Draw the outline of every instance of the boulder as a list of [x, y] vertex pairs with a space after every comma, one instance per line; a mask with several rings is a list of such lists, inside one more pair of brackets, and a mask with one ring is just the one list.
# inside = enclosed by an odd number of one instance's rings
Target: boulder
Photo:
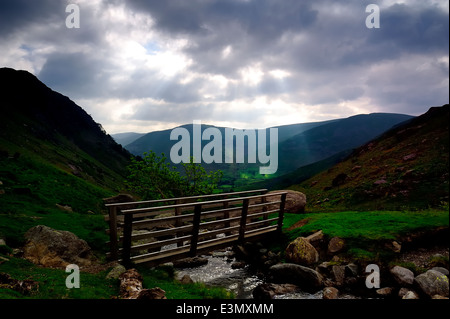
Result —
[[244, 261], [236, 261], [238, 262], [234, 262], [231, 264], [231, 268], [234, 269], [240, 269], [245, 268], [246, 264]]
[[383, 287], [385, 288], [380, 288], [376, 290], [376, 294], [383, 297], [389, 297], [387, 296], [393, 295], [392, 294], [394, 290], [392, 287]]
[[334, 287], [325, 287], [323, 290], [323, 299], [338, 299], [339, 294], [339, 290]]
[[393, 277], [398, 284], [402, 286], [410, 286], [413, 284], [414, 280], [414, 273], [410, 270], [406, 268], [399, 266], [394, 266], [390, 271]]
[[337, 286], [339, 287], [343, 285], [345, 281], [345, 266], [332, 265], [332, 270], [333, 278]]
[[311, 244], [315, 247], [317, 247], [320, 245], [324, 238], [324, 235], [322, 230], [320, 230], [306, 237], [305, 239]]
[[419, 297], [417, 293], [413, 291], [407, 291], [402, 297], [402, 299], [419, 299]]
[[128, 202], [135, 202], [136, 200], [132, 195], [126, 194], [121, 194], [107, 198], [104, 198], [103, 200], [105, 204], [123, 203]]
[[341, 238], [337, 237], [333, 237], [329, 242], [328, 247], [328, 251], [330, 254], [334, 254], [339, 252], [344, 248], [345, 244], [345, 240]]
[[434, 267], [431, 269], [439, 272], [447, 276], [448, 278], [449, 274], [449, 270], [443, 267]]
[[346, 277], [357, 277], [358, 275], [358, 267], [357, 265], [353, 263], [350, 263], [345, 266], [345, 271]]
[[123, 299], [166, 299], [165, 295], [165, 291], [157, 287], [150, 289], [143, 289], [142, 282], [142, 277], [135, 268], [126, 271], [119, 276], [120, 284], [120, 298]]
[[287, 260], [293, 263], [300, 264], [300, 265], [309, 266], [319, 261], [319, 254], [315, 248], [306, 238], [302, 237], [298, 237], [288, 245], [285, 251], [285, 255]]
[[252, 294], [255, 300], [256, 299], [272, 299], [277, 295], [281, 295], [289, 293], [293, 293], [298, 291], [300, 290], [298, 286], [291, 284], [279, 284], [269, 283], [265, 283], [258, 286], [253, 290]]
[[39, 225], [29, 229], [25, 235], [26, 243], [24, 249], [24, 257], [35, 264], [46, 267], [63, 268], [70, 264], [75, 264], [81, 267], [90, 265], [95, 261], [91, 249], [85, 241], [79, 238], [74, 234], [68, 231], [56, 230], [43, 225]]
[[38, 291], [39, 287], [39, 283], [35, 281], [29, 279], [21, 280], [13, 279], [9, 274], [5, 273], [0, 273], [0, 287], [3, 288], [11, 289], [19, 292], [22, 294], [26, 295], [30, 295]]
[[323, 277], [316, 271], [310, 268], [296, 264], [288, 263], [281, 264], [277, 264], [269, 268], [269, 276], [277, 283], [290, 283], [299, 286], [302, 290], [314, 292], [320, 289], [323, 285]]
[[186, 274], [180, 279], [180, 283], [185, 284], [190, 284], [194, 283], [194, 282], [190, 276]]
[[182, 259], [177, 260], [173, 262], [173, 267], [178, 268], [187, 268], [198, 267], [204, 265], [208, 263], [208, 259], [203, 257], [199, 257], [198, 256], [194, 257], [190, 257]]
[[[287, 192], [286, 200], [285, 204], [284, 213], [291, 213], [296, 214], [305, 212], [306, 202], [306, 195], [301, 192], [290, 190], [283, 190], [283, 192]], [[279, 200], [279, 196], [266, 196], [267, 201], [275, 201]], [[268, 209], [275, 209], [279, 207], [279, 204], [274, 205]], [[272, 191], [267, 194], [275, 193], [279, 193], [281, 191]]]
[[118, 265], [109, 271], [110, 272], [106, 275], [106, 279], [118, 279], [121, 274], [125, 272], [126, 272], [126, 268], [122, 265]]
[[414, 282], [421, 292], [422, 292], [430, 297], [437, 295], [448, 297], [449, 295], [449, 284], [448, 277], [441, 273], [435, 270], [428, 270], [428, 271], [415, 277]]

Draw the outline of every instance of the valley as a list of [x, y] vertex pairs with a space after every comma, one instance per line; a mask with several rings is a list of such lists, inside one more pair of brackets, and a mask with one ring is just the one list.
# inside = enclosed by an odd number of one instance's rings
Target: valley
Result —
[[[39, 292], [26, 296], [30, 298], [119, 298], [119, 280], [104, 280], [105, 276], [114, 265], [106, 259], [107, 241], [104, 199], [122, 193], [131, 193], [125, 182], [129, 174], [127, 167], [147, 151], [168, 155], [177, 141], [170, 139], [171, 130], [141, 134], [131, 133], [110, 136], [90, 115], [68, 98], [50, 89], [28, 72], [4, 68], [0, 72], [1, 93], [0, 172], [0, 273], [5, 273], [18, 280], [32, 279], [40, 284]], [[345, 267], [352, 262], [364, 265], [370, 262], [382, 263], [386, 267], [399, 260], [391, 246], [393, 241], [405, 242], [402, 249], [417, 249], [407, 241], [416, 234], [434, 233], [438, 229], [448, 230], [449, 104], [431, 108], [425, 113], [416, 117], [400, 114], [378, 113], [357, 115], [337, 120], [272, 127], [278, 130], [278, 169], [276, 174], [259, 174], [260, 163], [248, 163], [248, 147], [243, 147], [245, 163], [202, 163], [207, 171], [223, 170], [224, 175], [215, 192], [222, 192], [266, 188], [270, 190], [286, 189], [301, 192], [306, 196], [307, 202], [304, 213], [286, 213], [282, 239], [264, 243], [262, 258], [270, 253], [279, 257], [280, 264], [287, 263], [286, 248], [294, 239], [311, 236], [321, 230], [325, 236], [319, 250], [334, 237], [345, 238], [347, 248], [336, 255], [339, 260], [331, 260], [332, 255], [321, 254], [321, 262], [332, 262], [329, 266]], [[43, 224], [53, 229], [72, 232], [89, 245], [98, 261], [96, 272], [84, 275], [85, 290], [67, 290], [60, 278], [65, 271], [37, 266], [22, 258], [28, 229]], [[201, 298], [234, 298], [230, 291], [200, 283], [181, 284], [175, 277], [176, 268], [168, 266], [152, 269], [139, 266], [145, 288], [162, 287], [168, 299]], [[0, 286], [0, 299], [25, 298], [23, 294], [5, 286]], [[225, 136], [227, 128], [202, 124], [200, 135], [208, 128]], [[429, 269], [403, 262], [418, 276]], [[193, 136], [195, 127], [188, 123], [180, 127]], [[211, 141], [202, 139], [198, 145], [202, 151]], [[440, 258], [439, 264], [448, 267], [448, 255]], [[428, 246], [432, 248], [442, 244], [440, 237]], [[275, 146], [266, 139], [266, 151]], [[255, 143], [256, 153], [260, 152], [256, 134]], [[225, 142], [222, 138], [219, 145], [226, 151]], [[427, 261], [428, 268], [437, 264]]]

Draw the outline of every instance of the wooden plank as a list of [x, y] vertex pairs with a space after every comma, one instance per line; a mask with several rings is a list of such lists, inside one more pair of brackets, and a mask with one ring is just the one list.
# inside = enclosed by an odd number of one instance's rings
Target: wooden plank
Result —
[[237, 226], [233, 226], [210, 231], [201, 233], [199, 235], [199, 240], [205, 237], [207, 237], [223, 233], [225, 233], [225, 234], [234, 230], [238, 230], [240, 226], [238, 224]]
[[123, 262], [126, 266], [130, 264], [131, 242], [132, 228], [132, 223], [133, 215], [129, 214], [125, 216], [125, 223], [123, 233], [123, 243], [122, 258]]
[[213, 248], [217, 245], [221, 245], [225, 243], [229, 244], [230, 243], [235, 242], [239, 237], [239, 235], [235, 234], [237, 235], [233, 235], [222, 238], [218, 238], [204, 241], [198, 243], [198, 249]]
[[243, 203], [242, 211], [241, 216], [240, 226], [239, 233], [239, 242], [243, 243], [246, 227], [247, 216], [249, 203], [249, 199], [245, 199]]
[[[132, 241], [146, 239], [154, 237], [156, 238], [164, 236], [173, 235], [178, 232], [186, 232], [191, 231], [193, 227], [192, 225], [187, 225], [189, 226], [184, 226], [176, 228], [173, 228], [165, 230], [150, 231], [146, 233], [132, 235]], [[119, 238], [123, 240], [123, 237]]]
[[135, 263], [143, 263], [161, 259], [169, 257], [178, 256], [179, 256], [184, 253], [185, 254], [189, 254], [191, 248], [187, 247], [176, 247], [178, 248], [170, 249], [154, 253], [150, 253], [142, 255], [136, 256], [131, 257], [131, 261]]
[[274, 210], [262, 212], [250, 214], [247, 215], [247, 219], [255, 218], [259, 216], [262, 216], [278, 212], [280, 211], [277, 209], [275, 210]]
[[213, 226], [222, 225], [220, 224], [226, 225], [228, 221], [229, 222], [242, 220], [240, 216], [237, 217], [234, 217], [226, 219], [222, 219], [217, 221], [214, 221], [204, 222], [200, 224], [200, 229], [204, 229]]
[[110, 257], [113, 261], [118, 259], [118, 244], [117, 223], [117, 208], [115, 207], [110, 207], [108, 208], [109, 212], [109, 224], [110, 252]]
[[139, 228], [137, 227], [141, 227], [141, 228], [145, 226], [150, 227], [154, 227], [162, 225], [174, 223], [175, 221], [180, 220], [181, 222], [186, 221], [190, 221], [194, 218], [194, 214], [187, 214], [185, 215], [160, 218], [145, 220], [137, 221], [133, 222], [134, 227]]
[[278, 217], [274, 218], [273, 218], [260, 221], [249, 223], [247, 224], [247, 228], [252, 228], [250, 227], [266, 224], [270, 222], [278, 221]]
[[198, 240], [199, 230], [201, 215], [201, 205], [197, 205], [195, 208], [193, 224], [192, 236], [191, 241], [190, 250], [190, 254], [191, 256], [195, 256], [197, 252], [197, 246]]
[[132, 246], [131, 249], [132, 252], [141, 250], [158, 248], [175, 243], [186, 240], [190, 240], [192, 236], [193, 235], [186, 235], [188, 236], [184, 236], [160, 241]]
[[281, 200], [280, 207], [278, 225], [278, 233], [281, 234], [282, 232], [283, 220], [284, 216], [284, 212], [286, 199], [287, 193], [283, 193], [281, 196]]
[[181, 207], [186, 207], [200, 205], [205, 205], [218, 203], [229, 202], [234, 202], [243, 200], [248, 199], [258, 199], [264, 197], [274, 196], [283, 194], [283, 192], [279, 192], [281, 193], [276, 193], [260, 195], [251, 196], [245, 197], [241, 197], [228, 199], [224, 199], [212, 201], [198, 202], [190, 203], [186, 203], [175, 205], [160, 206], [156, 207], [142, 208], [122, 210], [123, 214], [143, 212], [147, 212], [154, 211], [158, 209], [163, 209]]
[[164, 199], [133, 202], [113, 203], [109, 204], [105, 204], [106, 207], [117, 206], [128, 206], [146, 204], [154, 204], [167, 202], [172, 201], [176, 202], [178, 200], [186, 202], [190, 200], [194, 200], [199, 199], [215, 197], [225, 197], [241, 195], [245, 194], [258, 193], [265, 193], [269, 190], [265, 189], [259, 189], [257, 190], [253, 190], [237, 192], [226, 193], [214, 194], [194, 196], [183, 197]]
[[[122, 210], [124, 220], [123, 235], [117, 241], [117, 212], [118, 206], [124, 207], [127, 203], [108, 204], [109, 209], [116, 209], [116, 215], [108, 218], [111, 225], [111, 219], [116, 225], [116, 238], [115, 243], [123, 242], [122, 257], [124, 263], [134, 262], [138, 263], [145, 262], [155, 262], [179, 258], [186, 255], [194, 256], [199, 252], [214, 249], [237, 241], [241, 242], [248, 238], [252, 238], [272, 232], [280, 229], [282, 225], [285, 202], [287, 192], [281, 192], [269, 194], [264, 190], [258, 190], [201, 196], [196, 196], [181, 198], [190, 200], [217, 197], [223, 197], [224, 199], [209, 201], [183, 203], [176, 199], [168, 199], [153, 201], [145, 201], [150, 204], [175, 201], [174, 205], [129, 209]], [[132, 229], [150, 225], [155, 226], [174, 222], [179, 225], [184, 221], [193, 221], [193, 225], [183, 226], [172, 229], [148, 232], [144, 234], [131, 235]], [[131, 247], [131, 240], [142, 239], [153, 237], [172, 235], [177, 233], [177, 237], [156, 242], [139, 245]], [[162, 247], [177, 242], [177, 248], [130, 257], [131, 251]], [[175, 216], [145, 220], [136, 221], [135, 216], [146, 217], [168, 212], [173, 209]], [[228, 217], [230, 212], [242, 210], [241, 216], [200, 223], [201, 220], [215, 218]], [[226, 227], [199, 234], [199, 230], [210, 227], [216, 227], [222, 225]], [[255, 193], [256, 192], [265, 192], [265, 194], [242, 197], [226, 198], [232, 196]], [[266, 197], [281, 195], [281, 201], [267, 202]], [[280, 204], [280, 210], [267, 210], [268, 205]], [[268, 214], [279, 212], [278, 218], [268, 219]], [[229, 207], [230, 203], [242, 202], [242, 207]], [[247, 223], [248, 220], [263, 216], [264, 220]], [[201, 240], [222, 233], [226, 237]], [[262, 200], [261, 204], [257, 203], [249, 205], [251, 199]], [[231, 222], [240, 220], [240, 226], [230, 226]], [[192, 245], [182, 245], [183, 241], [191, 239]], [[129, 205], [140, 205], [146, 202], [130, 202]], [[189, 210], [195, 212], [182, 215], [179, 213]], [[264, 227], [259, 227], [277, 221], [277, 225], [272, 225]], [[239, 230], [239, 234], [229, 235], [233, 230]], [[220, 209], [207, 210], [215, 207], [223, 207]], [[192, 232], [188, 235], [180, 236], [187, 232]], [[262, 208], [262, 212], [258, 212], [258, 208]], [[207, 211], [202, 212], [202, 208]]]
[[256, 236], [257, 236], [271, 232], [275, 232], [277, 231], [277, 227], [276, 225], [272, 225], [267, 227], [254, 230], [250, 230], [246, 232], [245, 237], [246, 238], [250, 238]]

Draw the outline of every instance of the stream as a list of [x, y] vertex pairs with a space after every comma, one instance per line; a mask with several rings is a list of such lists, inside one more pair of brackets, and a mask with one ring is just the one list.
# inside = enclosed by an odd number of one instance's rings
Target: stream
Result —
[[[252, 290], [265, 281], [259, 278], [255, 272], [247, 264], [244, 268], [238, 269], [234, 269], [230, 266], [237, 260], [226, 255], [226, 253], [217, 252], [210, 256], [201, 256], [208, 259], [208, 263], [202, 266], [191, 268], [176, 269], [179, 280], [185, 275], [189, 275], [194, 282], [203, 282], [206, 286], [215, 287], [221, 287], [227, 289], [235, 294], [236, 299], [253, 299]], [[312, 294], [305, 292], [299, 292], [276, 296], [275, 299], [322, 299], [322, 289], [316, 293]], [[345, 295], [339, 298], [345, 298]]]

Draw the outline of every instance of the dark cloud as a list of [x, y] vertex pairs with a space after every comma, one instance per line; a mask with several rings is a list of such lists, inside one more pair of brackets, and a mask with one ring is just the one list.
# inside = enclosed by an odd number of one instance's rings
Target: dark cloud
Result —
[[[302, 32], [312, 26], [316, 20], [318, 12], [312, 9], [310, 5], [300, 1], [292, 0], [281, 1], [273, 0], [249, 1], [227, 1], [223, 0], [209, 1], [164, 1], [145, 1], [133, 0], [126, 3], [134, 9], [147, 11], [156, 22], [156, 28], [169, 36], [178, 37], [186, 37], [190, 40], [184, 52], [194, 58], [193, 69], [200, 72], [208, 72], [233, 76], [238, 69], [255, 61], [267, 59], [267, 55], [275, 56], [279, 53], [278, 46], [279, 41], [285, 34]], [[230, 58], [226, 59], [221, 58], [223, 52], [227, 46], [231, 47]]]
[[76, 53], [55, 53], [48, 56], [46, 61], [38, 75], [39, 79], [52, 89], [68, 95], [73, 98], [88, 98], [92, 97], [105, 96], [108, 79], [113, 74], [108, 72], [107, 65], [103, 59], [90, 54]]
[[12, 37], [16, 31], [22, 30], [33, 31], [28, 28], [33, 24], [46, 24], [54, 20], [58, 17], [62, 18], [60, 23], [65, 24], [65, 9], [66, 5], [63, 1], [53, 0], [32, 1], [24, 0], [16, 0], [12, 1], [6, 0], [1, 2], [0, 7], [0, 37]]
[[[135, 105], [135, 112], [129, 119], [185, 123], [199, 118], [255, 123], [265, 115], [255, 114], [249, 106], [256, 100], [278, 100], [295, 105], [306, 105], [320, 116], [330, 104], [329, 114], [339, 112], [334, 106], [342, 102], [364, 101], [378, 111], [416, 114], [425, 111], [428, 106], [448, 103], [449, 12], [428, 1], [410, 1], [398, 4], [380, 6], [380, 29], [368, 29], [365, 25], [367, 14], [364, 10], [371, 0], [325, 1], [271, 0], [128, 0], [104, 0], [100, 2], [81, 2], [81, 29], [66, 29], [65, 24], [67, 2], [55, 0], [32, 1], [18, 0], [0, 2], [0, 61], [6, 61], [7, 66], [32, 65], [39, 78], [51, 88], [76, 99], [103, 101], [109, 99], [144, 101]], [[147, 56], [133, 56], [133, 47], [130, 52], [121, 51], [128, 37], [140, 44], [136, 51], [145, 48]], [[176, 65], [173, 72], [164, 72], [170, 61], [164, 54], [165, 50], [189, 63]], [[287, 73], [285, 77], [274, 77], [273, 70], [281, 70]], [[260, 73], [256, 80], [248, 71], [252, 68]], [[157, 59], [151, 60], [151, 54], [162, 54]], [[242, 108], [235, 108], [238, 102], [243, 102]], [[216, 81], [215, 76], [222, 77], [224, 81]], [[234, 105], [231, 113], [227, 103]]]

